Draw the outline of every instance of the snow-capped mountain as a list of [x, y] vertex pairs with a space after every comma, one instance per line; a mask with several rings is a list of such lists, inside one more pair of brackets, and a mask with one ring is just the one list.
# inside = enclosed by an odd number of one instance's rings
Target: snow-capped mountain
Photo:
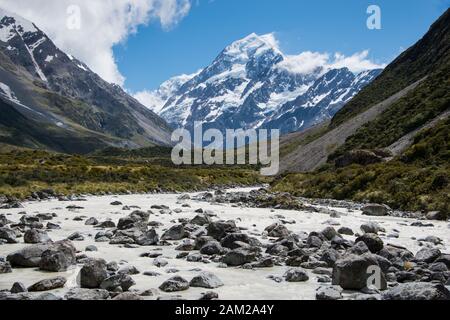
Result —
[[140, 102], [149, 108], [155, 113], [159, 113], [166, 103], [181, 87], [181, 86], [194, 77], [199, 73], [188, 75], [182, 75], [174, 77], [164, 82], [157, 90], [151, 91], [144, 91], [134, 94], [134, 97]]
[[57, 48], [50, 38], [33, 23], [13, 13], [0, 9], [0, 81], [2, 85], [1, 97], [14, 104], [14, 107], [33, 111], [32, 115], [40, 115], [38, 121], [45, 121], [60, 128], [65, 128], [78, 132], [80, 128], [88, 134], [103, 135], [102, 139], [116, 145], [124, 145], [135, 147], [153, 144], [170, 144], [170, 128], [164, 120], [142, 105], [118, 86], [105, 81], [89, 69], [87, 65]]
[[[281, 52], [273, 34], [261, 35], [252, 34], [233, 43], [223, 50], [211, 64], [197, 74], [190, 77], [181, 85], [178, 81], [176, 88], [166, 91], [167, 84], [180, 79], [176, 77], [163, 84], [161, 88], [154, 93], [154, 97], [162, 97], [157, 104], [151, 107], [174, 127], [182, 127], [192, 130], [196, 121], [202, 122], [205, 128], [227, 129], [273, 127], [279, 127], [284, 133], [308, 127], [325, 118], [329, 118], [336, 112], [360, 90], [377, 76], [382, 70], [366, 71], [356, 75], [345, 68], [337, 70], [326, 66], [316, 66], [303, 73], [291, 70], [286, 62], [290, 58]], [[285, 125], [281, 120], [288, 121], [290, 125]], [[159, 90], [165, 94], [159, 95]]]

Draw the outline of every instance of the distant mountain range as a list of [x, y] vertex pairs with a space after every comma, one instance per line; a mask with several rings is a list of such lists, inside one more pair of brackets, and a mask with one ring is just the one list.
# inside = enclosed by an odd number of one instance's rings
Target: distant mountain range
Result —
[[301, 72], [290, 70], [286, 62], [288, 58], [279, 49], [272, 34], [259, 36], [254, 33], [247, 37], [233, 43], [223, 50], [209, 66], [195, 74], [175, 77], [163, 83], [159, 89], [138, 98], [168, 122], [174, 128], [182, 127], [192, 130], [196, 121], [203, 122], [204, 127], [220, 129], [278, 128], [284, 133], [305, 129], [330, 118], [358, 93], [363, 88], [370, 83], [381, 73], [382, 69], [369, 70], [356, 74], [345, 68], [336, 69], [324, 66]]
[[112, 146], [134, 148], [155, 145], [170, 145], [170, 128], [167, 123], [149, 109], [145, 107], [118, 86], [105, 81], [89, 69], [87, 65], [57, 48], [47, 35], [31, 22], [15, 14], [0, 9], [0, 105], [2, 112], [0, 123], [0, 143], [4, 143], [33, 148], [43, 148], [64, 152], [86, 153], [103, 147]]

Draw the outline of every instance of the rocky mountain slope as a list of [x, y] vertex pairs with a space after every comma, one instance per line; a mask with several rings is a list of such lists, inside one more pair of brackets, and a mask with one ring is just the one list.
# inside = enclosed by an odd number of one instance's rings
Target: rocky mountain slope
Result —
[[386, 203], [394, 207], [409, 210], [437, 211], [443, 216], [450, 215], [450, 143], [449, 115], [450, 111], [450, 8], [431, 27], [424, 37], [390, 64], [381, 75], [352, 100], [329, 123], [300, 134], [293, 134], [284, 138], [282, 144], [283, 155], [281, 165], [284, 172], [303, 172], [299, 174], [287, 174], [276, 183], [278, 190], [289, 191], [309, 197], [324, 197]]
[[333, 115], [365, 86], [378, 76], [381, 70], [370, 70], [355, 75], [346, 68], [334, 69], [327, 66], [320, 66], [304, 72], [294, 72], [288, 68], [286, 62], [289, 58], [280, 51], [272, 34], [259, 36], [254, 33], [247, 37], [231, 44], [207, 67], [194, 75], [183, 77], [187, 81], [180, 86], [179, 76], [163, 84], [159, 90], [152, 93], [153, 101], [149, 105], [174, 127], [182, 127], [192, 130], [196, 121], [203, 122], [204, 127], [221, 129], [279, 128], [284, 133], [307, 128]]
[[[54, 144], [44, 140], [52, 139], [53, 131], [68, 137], [83, 138], [83, 136], [94, 142], [89, 149], [110, 145], [132, 147], [170, 144], [170, 130], [167, 123], [117, 86], [106, 82], [93, 72], [82, 62], [58, 49], [47, 35], [31, 22], [17, 15], [0, 9], [0, 98], [3, 104], [12, 107], [27, 119], [23, 121], [36, 121], [37, 125], [44, 123], [38, 135], [33, 137], [34, 142], [41, 141], [37, 144], [54, 150]], [[12, 121], [7, 127], [5, 123], [1, 130], [2, 141], [14, 142], [15, 136], [10, 134], [17, 128], [12, 126]], [[56, 151], [67, 151], [80, 152], [79, 148], [64, 150], [57, 147]], [[28, 138], [24, 146], [35, 147], [36, 143], [30, 142]]]

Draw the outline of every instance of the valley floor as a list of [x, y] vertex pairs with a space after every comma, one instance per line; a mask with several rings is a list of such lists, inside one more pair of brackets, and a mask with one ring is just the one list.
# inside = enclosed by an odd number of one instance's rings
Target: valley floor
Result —
[[[191, 199], [178, 201], [180, 194], [157, 194], [151, 195], [92, 196], [83, 202], [62, 202], [55, 200], [24, 203], [24, 208], [0, 210], [0, 214], [5, 214], [8, 219], [15, 222], [19, 221], [22, 212], [32, 215], [40, 213], [57, 213], [52, 222], [60, 225], [62, 229], [49, 231], [49, 235], [53, 241], [65, 239], [75, 232], [80, 232], [86, 240], [73, 242], [79, 252], [95, 258], [104, 258], [107, 262], [116, 261], [121, 266], [135, 266], [141, 273], [131, 276], [137, 284], [129, 290], [137, 290], [137, 293], [152, 289], [154, 295], [145, 299], [178, 296], [188, 299], [198, 299], [207, 289], [195, 288], [171, 294], [162, 292], [158, 288], [164, 281], [176, 275], [180, 276], [189, 281], [201, 271], [213, 272], [225, 285], [211, 291], [218, 293], [220, 299], [246, 300], [251, 299], [263, 300], [268, 299], [305, 300], [315, 299], [316, 291], [320, 286], [327, 286], [331, 283], [318, 283], [318, 276], [308, 269], [309, 280], [305, 282], [276, 282], [267, 277], [274, 276], [282, 279], [289, 266], [276, 266], [268, 268], [256, 268], [248, 270], [235, 267], [224, 267], [216, 262], [190, 262], [175, 257], [181, 252], [175, 250], [176, 245], [183, 241], [171, 241], [169, 246], [138, 247], [128, 248], [122, 245], [111, 245], [107, 242], [95, 242], [94, 237], [99, 230], [91, 226], [85, 225], [85, 221], [74, 221], [75, 217], [81, 216], [83, 220], [94, 217], [100, 222], [110, 219], [116, 222], [132, 212], [122, 210], [122, 206], [111, 206], [112, 201], [119, 201], [125, 206], [138, 206], [144, 211], [149, 210], [154, 205], [166, 205], [172, 210], [178, 208], [182, 211], [178, 213], [164, 214], [157, 213], [150, 215], [150, 221], [157, 221], [163, 224], [155, 230], [160, 235], [181, 219], [191, 219], [195, 217], [197, 209], [210, 210], [218, 216], [212, 219], [234, 220], [239, 228], [245, 233], [260, 240], [265, 245], [272, 240], [263, 235], [265, 228], [281, 219], [294, 224], [286, 224], [288, 229], [296, 233], [320, 231], [331, 225], [337, 229], [344, 226], [350, 228], [356, 233], [361, 233], [360, 227], [363, 223], [376, 222], [387, 231], [379, 235], [384, 243], [405, 247], [415, 254], [421, 249], [433, 244], [417, 240], [429, 236], [439, 237], [443, 243], [435, 246], [445, 253], [450, 253], [450, 235], [448, 222], [431, 221], [434, 226], [429, 228], [410, 226], [417, 220], [391, 217], [373, 217], [363, 216], [360, 211], [340, 208], [317, 207], [320, 212], [295, 211], [249, 208], [192, 200], [197, 194], [190, 194]], [[61, 276], [66, 278], [67, 282], [64, 288], [51, 291], [58, 296], [63, 296], [71, 288], [78, 287], [77, 280], [81, 265], [79, 264], [66, 272], [58, 273], [45, 273], [33, 268], [22, 269], [14, 268], [12, 273], [0, 274], [0, 290], [9, 290], [15, 281], [19, 281], [29, 286], [43, 279]], [[29, 245], [23, 244], [23, 238], [18, 238], [19, 243], [0, 245], [0, 258]], [[154, 259], [140, 256], [147, 252], [160, 253], [169, 264], [160, 268], [153, 265]], [[330, 218], [330, 209], [340, 212], [342, 217]], [[95, 252], [86, 252], [85, 248], [90, 245], [94, 245], [99, 249]], [[68, 205], [76, 205], [84, 208], [76, 210], [67, 210]], [[161, 274], [157, 276], [147, 276], [143, 274], [150, 271]], [[351, 298], [352, 292], [345, 292], [344, 297]], [[343, 236], [347, 239], [355, 241], [355, 236]], [[398, 238], [392, 238], [387, 235], [398, 233]]]

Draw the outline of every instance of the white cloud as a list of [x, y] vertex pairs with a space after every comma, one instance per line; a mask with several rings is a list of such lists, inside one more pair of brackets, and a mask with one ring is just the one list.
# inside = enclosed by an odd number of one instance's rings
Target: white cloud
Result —
[[324, 67], [328, 63], [329, 59], [329, 55], [320, 53], [307, 51], [302, 53], [298, 55], [294, 55], [286, 56], [284, 61], [280, 62], [278, 66], [283, 69], [287, 70], [293, 73], [306, 74], [311, 73], [319, 68]]
[[159, 96], [157, 94], [155, 91], [151, 91], [145, 90], [137, 93], [133, 95], [135, 99], [137, 99], [139, 102], [153, 111], [158, 114], [160, 112], [166, 101]]
[[369, 54], [369, 50], [364, 50], [364, 51], [356, 53], [350, 56], [346, 56], [337, 52], [334, 56], [334, 60], [331, 62], [330, 67], [335, 68], [342, 68], [347, 67], [351, 71], [355, 73], [361, 72], [367, 70], [377, 69], [379, 68], [383, 68], [387, 65], [381, 65], [373, 62], [368, 58]]
[[[159, 20], [164, 29], [169, 29], [179, 22], [189, 11], [191, 7], [190, 0], [0, 0], [0, 6], [5, 9], [16, 13], [33, 22], [49, 36], [60, 49], [84, 62], [94, 71], [107, 81], [123, 85], [125, 79], [118, 69], [112, 49], [114, 45], [126, 41], [129, 35], [135, 32], [140, 25], [145, 25], [154, 20]], [[77, 30], [71, 30], [67, 28], [67, 21], [69, 17], [67, 10], [71, 5], [77, 5], [81, 10], [81, 28]]]
[[368, 70], [383, 68], [387, 65], [383, 64], [378, 64], [368, 59], [369, 53], [368, 49], [363, 51], [358, 52], [350, 56], [346, 56], [340, 53], [335, 53], [332, 57], [329, 53], [309, 52], [311, 51], [304, 52], [298, 55], [294, 55], [286, 56], [285, 60], [278, 64], [279, 67], [293, 73], [307, 74], [317, 70], [321, 70], [325, 71], [331, 69], [347, 67], [352, 72], [357, 73]]

